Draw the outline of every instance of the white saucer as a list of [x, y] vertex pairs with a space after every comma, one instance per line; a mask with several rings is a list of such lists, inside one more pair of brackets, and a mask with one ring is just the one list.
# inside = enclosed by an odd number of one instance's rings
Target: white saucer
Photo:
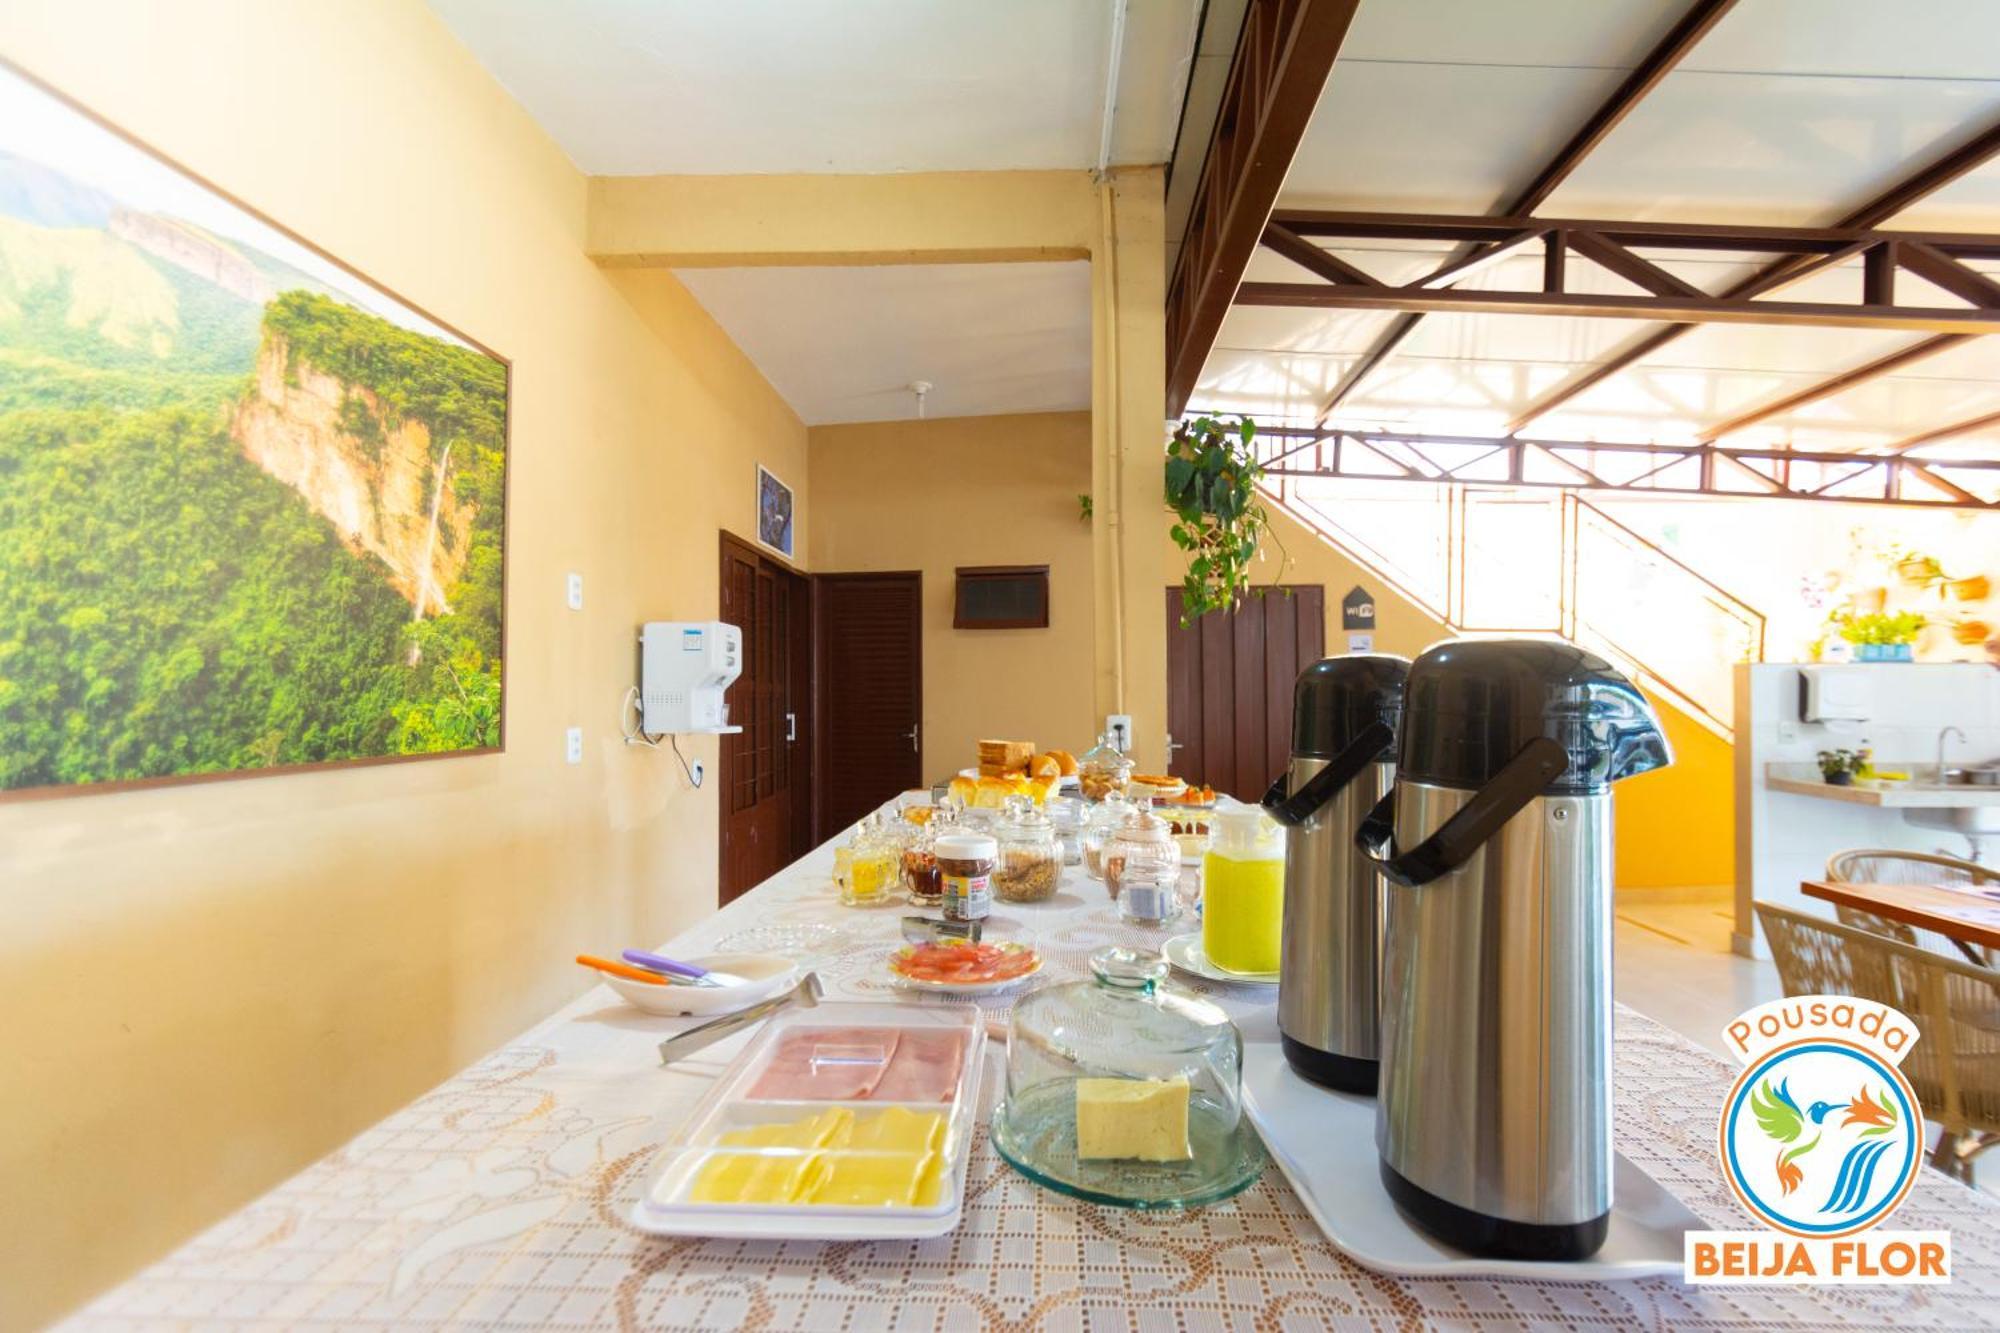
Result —
[[1170, 965], [1177, 970], [1208, 980], [1251, 986], [1276, 986], [1279, 982], [1280, 973], [1237, 973], [1220, 968], [1208, 959], [1202, 948], [1201, 935], [1197, 932], [1172, 937], [1163, 945], [1163, 953]]

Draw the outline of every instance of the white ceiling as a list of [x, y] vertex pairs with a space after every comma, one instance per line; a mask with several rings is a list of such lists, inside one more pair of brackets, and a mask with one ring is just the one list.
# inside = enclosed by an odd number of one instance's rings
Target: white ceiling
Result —
[[[881, 172], [1081, 168], [1097, 164], [1113, 0], [430, 0], [430, 6], [581, 168], [592, 175]], [[1129, 0], [1112, 159], [1117, 164], [1164, 162], [1171, 147], [1194, 43], [1199, 0]]]
[[940, 417], [1087, 409], [1090, 402], [1090, 292], [1088, 263], [1076, 262], [852, 267], [772, 267], [681, 270], [677, 275], [807, 424], [909, 419], [917, 415], [912, 381], [930, 381], [925, 414]]
[[[1546, 202], [1543, 216], [1822, 225], [2000, 118], [2000, 3], [1987, 0], [1742, 0]], [[1686, 0], [1364, 0], [1280, 200], [1280, 206], [1486, 214], [1523, 187], [1686, 7]], [[1689, 440], [1713, 424], [1918, 340], [1921, 334], [1707, 324], [1534, 424], [1533, 435], [1561, 438]], [[1522, 316], [1430, 315], [1341, 408], [1339, 422], [1492, 434], [1517, 411], [1656, 327], [1644, 322]], [[1197, 407], [1308, 421], [1394, 316], [1384, 313], [1233, 308], [1192, 400]], [[1729, 437], [1740, 446], [1790, 441], [1803, 448], [1870, 447], [2000, 407], [2000, 337], [1975, 341]], [[2000, 232], [2000, 166], [1987, 165], [1892, 220], [1890, 226]], [[1446, 258], [1445, 247], [1371, 243], [1335, 251], [1387, 281], [1410, 281]], [[1742, 256], [1689, 261], [1647, 256], [1711, 291], [1748, 270]], [[1788, 300], [1838, 299], [1857, 289], [1858, 266], [1788, 287]], [[1535, 286], [1538, 261], [1524, 258], [1480, 272], [1466, 287]], [[1260, 250], [1249, 278], [1310, 282], [1299, 268]], [[1577, 290], [1631, 290], [1578, 260], [1569, 269]], [[2000, 448], [2000, 431], [1983, 441], [1924, 450], [1940, 454]], [[1905, 277], [1905, 298], [1917, 299], [1922, 286]]]

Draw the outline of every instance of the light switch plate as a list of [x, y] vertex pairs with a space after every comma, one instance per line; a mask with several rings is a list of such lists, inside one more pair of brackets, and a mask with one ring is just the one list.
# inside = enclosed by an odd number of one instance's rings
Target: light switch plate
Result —
[[566, 733], [566, 762], [573, 765], [580, 764], [583, 758], [583, 729], [579, 727], [569, 727]]
[[583, 577], [581, 573], [572, 572], [567, 575], [566, 599], [569, 609], [579, 611], [583, 610]]

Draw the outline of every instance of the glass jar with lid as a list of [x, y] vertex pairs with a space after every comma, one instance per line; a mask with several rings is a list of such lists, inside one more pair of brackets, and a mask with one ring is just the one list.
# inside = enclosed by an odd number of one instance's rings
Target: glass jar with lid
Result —
[[869, 815], [859, 824], [849, 842], [835, 851], [835, 878], [841, 901], [848, 906], [872, 906], [889, 900], [897, 882], [900, 847], [898, 837], [885, 823], [880, 812]]
[[993, 878], [994, 898], [1011, 903], [1032, 903], [1045, 901], [1055, 894], [1062, 864], [1055, 823], [1026, 797], [1011, 798], [996, 832], [998, 859]]
[[1084, 805], [1078, 797], [1052, 796], [1046, 800], [1044, 808], [1054, 831], [1059, 859], [1064, 866], [1079, 866], [1082, 861], [1082, 836]]
[[1124, 795], [1134, 767], [1134, 763], [1112, 744], [1108, 734], [1099, 734], [1095, 746], [1078, 759], [1079, 788], [1084, 799], [1092, 802], [1101, 801], [1112, 795]]
[[956, 807], [948, 805], [939, 808], [930, 821], [905, 840], [900, 853], [901, 883], [905, 896], [911, 904], [922, 907], [936, 907], [941, 904], [944, 890], [935, 852], [935, 842], [940, 837], [959, 830]]
[[1164, 984], [1166, 964], [1159, 956], [1122, 948], [1106, 948], [1091, 956], [1092, 979], [1043, 988], [1025, 997], [1014, 1007], [1008, 1039], [1006, 1097], [991, 1119], [991, 1139], [1004, 1159], [1038, 1184], [1090, 1201], [1137, 1208], [1189, 1207], [1228, 1198], [1255, 1182], [1265, 1157], [1240, 1103], [1242, 1043], [1239, 1031], [1214, 1003]]
[[1082, 862], [1087, 876], [1094, 879], [1103, 879], [1103, 855], [1105, 846], [1117, 828], [1131, 811], [1131, 807], [1122, 796], [1114, 795], [1101, 802], [1088, 807], [1079, 837]]
[[1158, 870], [1167, 883], [1173, 883], [1179, 872], [1180, 848], [1173, 838], [1167, 821], [1152, 813], [1149, 802], [1134, 804], [1112, 832], [1103, 849], [1103, 878], [1112, 898], [1116, 900], [1120, 892], [1122, 875], [1128, 865], [1142, 865]]

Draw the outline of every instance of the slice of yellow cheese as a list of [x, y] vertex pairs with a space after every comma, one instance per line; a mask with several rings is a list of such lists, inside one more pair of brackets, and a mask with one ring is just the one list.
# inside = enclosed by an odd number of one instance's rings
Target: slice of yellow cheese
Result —
[[698, 1173], [688, 1195], [691, 1203], [806, 1204], [858, 1207], [933, 1205], [942, 1197], [944, 1115], [895, 1107], [857, 1117], [852, 1110], [840, 1106], [794, 1122], [751, 1126], [723, 1133], [719, 1145], [747, 1151], [715, 1152]]
[[781, 1152], [716, 1153], [699, 1172], [690, 1191], [689, 1199], [695, 1203], [790, 1204], [808, 1200], [815, 1194], [826, 1176], [825, 1154], [818, 1152]]
[[843, 1146], [856, 1150], [926, 1152], [941, 1148], [944, 1131], [944, 1116], [936, 1112], [919, 1112], [900, 1107], [892, 1107], [875, 1114], [858, 1118]]
[[719, 1141], [723, 1145], [737, 1147], [771, 1147], [803, 1149], [844, 1146], [854, 1123], [854, 1113], [848, 1108], [836, 1107], [799, 1121], [755, 1126], [723, 1133]]
[[1189, 1084], [1183, 1075], [1171, 1079], [1079, 1078], [1076, 1085], [1076, 1114], [1078, 1157], [1084, 1159], [1131, 1159], [1149, 1161], [1182, 1161], [1193, 1156], [1188, 1136]]
[[824, 1179], [812, 1195], [811, 1202], [820, 1205], [860, 1207], [912, 1206], [916, 1201], [935, 1154], [924, 1152], [832, 1153], [824, 1154], [828, 1169]]

